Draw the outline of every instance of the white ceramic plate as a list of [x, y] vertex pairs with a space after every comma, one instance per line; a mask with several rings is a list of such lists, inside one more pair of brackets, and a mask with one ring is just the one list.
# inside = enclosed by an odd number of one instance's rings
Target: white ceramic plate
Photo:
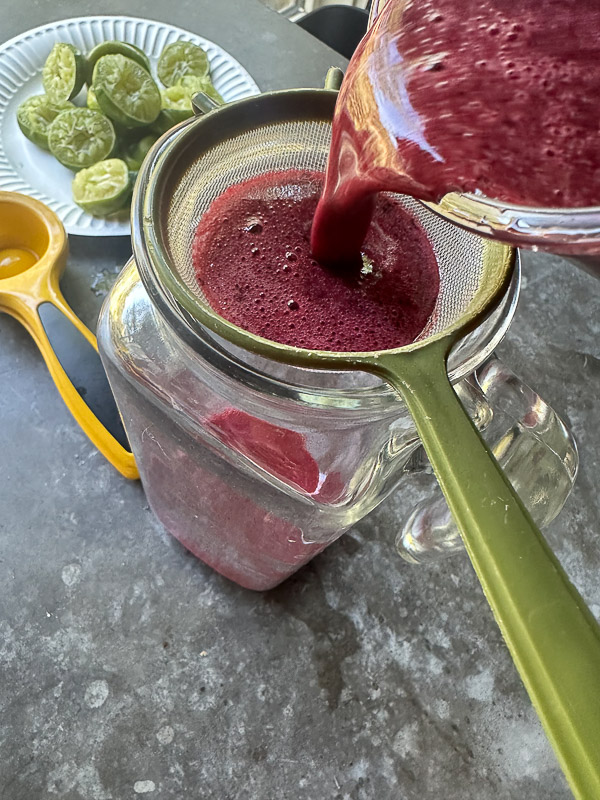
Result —
[[[155, 77], [158, 57], [165, 46], [180, 39], [200, 45], [209, 55], [212, 82], [225, 100], [230, 101], [258, 93], [258, 86], [244, 68], [222, 48], [204, 38], [168, 24], [129, 17], [102, 16], [67, 19], [36, 28], [18, 36], [0, 46], [0, 189], [20, 192], [34, 197], [45, 203], [59, 215], [68, 233], [91, 236], [128, 235], [130, 231], [129, 220], [108, 220], [92, 217], [73, 203], [71, 192], [72, 172], [60, 164], [49, 154], [27, 140], [19, 130], [16, 120], [16, 108], [29, 96], [42, 93], [41, 72], [47, 56], [56, 42], [72, 43], [85, 54], [102, 41], [119, 40], [137, 45], [149, 56]], [[85, 91], [74, 101], [84, 105]]]

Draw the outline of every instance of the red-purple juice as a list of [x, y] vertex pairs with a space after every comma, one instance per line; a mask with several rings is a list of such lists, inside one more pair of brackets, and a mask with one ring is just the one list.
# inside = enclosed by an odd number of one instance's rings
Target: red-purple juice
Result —
[[379, 191], [395, 191], [435, 201], [450, 191], [475, 192], [511, 203], [534, 207], [581, 207], [597, 205], [600, 200], [600, 129], [597, 121], [600, 92], [600, 3], [596, 0], [436, 0], [389, 0], [354, 54], [344, 80], [336, 107], [325, 191], [313, 227], [312, 248], [317, 257], [327, 263], [343, 262], [358, 252], [369, 225], [369, 195]]
[[[327, 543], [307, 542], [300, 527], [292, 520], [284, 518], [252, 492], [252, 482], [242, 475], [227, 472], [227, 465], [199, 444], [197, 452], [182, 447], [165, 427], [159, 449], [149, 436], [139, 441], [144, 469], [143, 477], [149, 501], [158, 517], [173, 535], [196, 556], [226, 577], [249, 589], [264, 590], [275, 586], [324, 549]], [[259, 419], [236, 409], [229, 409], [205, 419], [206, 426], [219, 439], [280, 480], [322, 503], [333, 503], [344, 490], [343, 480], [333, 471], [323, 481], [316, 462], [309, 452], [303, 435]], [[189, 487], [198, 487], [192, 496]]]
[[[320, 265], [310, 251], [310, 234], [314, 214], [323, 186], [324, 174], [310, 171], [289, 170], [264, 174], [230, 188], [214, 201], [199, 223], [193, 244], [193, 262], [196, 276], [210, 305], [223, 317], [256, 334], [286, 344], [321, 350], [351, 351], [388, 349], [412, 342], [424, 328], [434, 308], [439, 289], [439, 274], [435, 253], [419, 221], [395, 198], [381, 194], [374, 204], [372, 223], [359, 255], [335, 270]], [[171, 499], [154, 497], [153, 504], [162, 510], [164, 522], [189, 549], [223, 574], [245, 586], [258, 589], [272, 587], [322, 549], [324, 544], [307, 544], [301, 531], [290, 521], [281, 518], [237, 490], [235, 473], [228, 479], [211, 477], [204, 468], [200, 482], [205, 496], [202, 523], [182, 528], [164, 512]], [[206, 426], [220, 440], [280, 480], [319, 503], [335, 503], [343, 493], [344, 482], [336, 472], [323, 476], [318, 462], [309, 451], [303, 435], [232, 409], [206, 419]]]
[[312, 257], [310, 235], [314, 213], [322, 190], [323, 175], [319, 172], [290, 170], [265, 174], [229, 188], [213, 203], [198, 226], [194, 242], [193, 259], [197, 279], [210, 305], [223, 317], [253, 333], [286, 344], [319, 350], [360, 351], [388, 349], [411, 343], [424, 328], [434, 308], [439, 288], [439, 274], [435, 253], [419, 221], [395, 198], [381, 194], [375, 202], [371, 226], [362, 246], [362, 253], [335, 271], [321, 265]]

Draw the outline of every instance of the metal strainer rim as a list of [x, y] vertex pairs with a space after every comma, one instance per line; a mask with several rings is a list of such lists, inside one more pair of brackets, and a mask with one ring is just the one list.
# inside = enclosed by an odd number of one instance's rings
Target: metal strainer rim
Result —
[[515, 260], [514, 250], [508, 245], [489, 240], [483, 241], [481, 257], [486, 277], [482, 280], [469, 304], [469, 309], [444, 329], [426, 338], [401, 347], [378, 351], [331, 351], [313, 350], [287, 345], [253, 334], [226, 320], [194, 296], [179, 277], [177, 269], [170, 264], [158, 231], [157, 215], [160, 207], [162, 182], [170, 160], [174, 158], [174, 152], [189, 146], [199, 132], [210, 130], [217, 118], [226, 128], [229, 117], [239, 121], [241, 110], [249, 121], [244, 131], [252, 130], [252, 119], [256, 118], [258, 127], [266, 124], [260, 113], [265, 104], [276, 104], [291, 121], [299, 121], [304, 109], [309, 109], [306, 120], [331, 122], [337, 92], [324, 89], [292, 89], [271, 92], [243, 99], [219, 108], [203, 116], [184, 122], [160, 138], [143, 164], [134, 192], [132, 207], [132, 239], [135, 258], [144, 284], [149, 290], [149, 282], [153, 283], [153, 293], [160, 292], [165, 300], [181, 314], [194, 330], [198, 325], [206, 327], [233, 344], [275, 360], [306, 368], [351, 369], [364, 362], [383, 355], [400, 357], [442, 340], [447, 340], [449, 349], [452, 343], [475, 328], [496, 306], [504, 295], [512, 276]]

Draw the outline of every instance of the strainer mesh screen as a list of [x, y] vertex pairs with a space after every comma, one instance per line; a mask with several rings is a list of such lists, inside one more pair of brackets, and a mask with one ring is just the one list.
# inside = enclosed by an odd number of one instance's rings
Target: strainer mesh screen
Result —
[[[166, 204], [168, 210], [162, 221], [162, 240], [166, 249], [165, 259], [197, 300], [207, 303], [196, 281], [192, 261], [192, 246], [196, 227], [203, 214], [215, 199], [231, 186], [262, 173], [290, 169], [325, 170], [332, 128], [329, 122], [304, 120], [269, 124], [257, 127], [227, 139], [205, 151], [184, 169]], [[434, 334], [446, 328], [465, 313], [483, 277], [483, 253], [485, 245], [482, 239], [449, 223], [410, 198], [402, 197], [402, 202], [420, 221], [428, 235], [438, 260], [440, 276], [440, 292], [431, 319], [419, 338]]]

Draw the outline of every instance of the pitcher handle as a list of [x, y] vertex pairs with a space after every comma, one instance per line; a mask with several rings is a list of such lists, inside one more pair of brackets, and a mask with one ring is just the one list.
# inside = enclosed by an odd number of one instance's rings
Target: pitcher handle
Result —
[[[511, 371], [494, 353], [482, 366], [455, 388], [506, 474], [538, 526], [543, 529], [556, 517], [563, 507], [572, 489], [578, 469], [578, 454], [574, 437], [562, 419], [538, 394]], [[430, 497], [416, 505], [404, 520], [396, 539], [396, 549], [403, 558], [412, 563], [424, 563], [437, 560], [465, 550], [461, 539], [441, 491], [436, 484]]]

